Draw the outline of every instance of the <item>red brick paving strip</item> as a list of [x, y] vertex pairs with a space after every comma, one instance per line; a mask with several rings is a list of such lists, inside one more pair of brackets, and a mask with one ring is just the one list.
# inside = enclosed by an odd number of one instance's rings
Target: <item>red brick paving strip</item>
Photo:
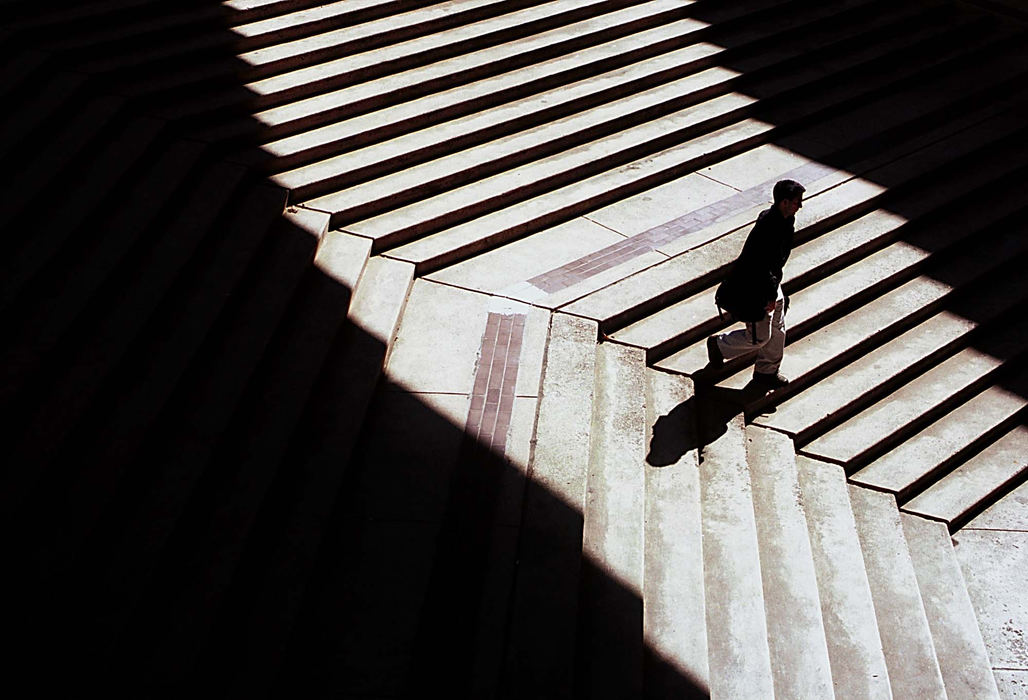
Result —
[[513, 408], [526, 316], [522, 314], [506, 314], [490, 313], [482, 341], [479, 364], [476, 373], [465, 431], [466, 436], [499, 454], [504, 451]]
[[754, 205], [768, 201], [768, 196], [776, 181], [783, 179], [794, 179], [801, 182], [815, 180], [834, 172], [834, 168], [815, 162], [803, 165], [775, 178], [684, 215], [549, 271], [528, 280], [530, 284], [550, 294], [560, 291], [602, 272], [691, 233], [698, 231]]

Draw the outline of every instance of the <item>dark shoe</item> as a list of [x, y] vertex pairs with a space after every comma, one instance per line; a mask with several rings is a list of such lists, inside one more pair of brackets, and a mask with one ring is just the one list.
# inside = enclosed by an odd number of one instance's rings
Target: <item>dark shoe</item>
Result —
[[708, 358], [708, 365], [715, 368], [720, 368], [724, 362], [724, 358], [718, 346], [716, 336], [710, 336], [706, 341], [706, 346]]
[[771, 390], [783, 387], [789, 383], [789, 379], [779, 373], [771, 374], [767, 374], [754, 372], [753, 377], [753, 382], [766, 389]]

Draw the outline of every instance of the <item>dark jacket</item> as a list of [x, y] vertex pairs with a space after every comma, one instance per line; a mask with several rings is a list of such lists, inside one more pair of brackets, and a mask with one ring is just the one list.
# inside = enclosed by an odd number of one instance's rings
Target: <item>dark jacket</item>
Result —
[[716, 297], [717, 304], [738, 320], [747, 321], [757, 321], [765, 316], [767, 305], [776, 300], [778, 286], [783, 278], [783, 268], [791, 251], [794, 229], [794, 218], [784, 218], [775, 205], [760, 214], [728, 276], [719, 288]]

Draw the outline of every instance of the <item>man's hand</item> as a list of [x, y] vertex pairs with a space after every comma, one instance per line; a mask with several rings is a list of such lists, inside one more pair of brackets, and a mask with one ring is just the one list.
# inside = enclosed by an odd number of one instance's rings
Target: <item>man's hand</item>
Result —
[[768, 302], [766, 306], [766, 311], [771, 314], [774, 310], [776, 305], [776, 301], [772, 301]]

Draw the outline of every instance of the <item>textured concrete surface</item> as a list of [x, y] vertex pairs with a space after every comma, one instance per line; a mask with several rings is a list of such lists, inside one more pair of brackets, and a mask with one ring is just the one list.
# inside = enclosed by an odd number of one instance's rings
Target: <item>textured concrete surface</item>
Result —
[[952, 537], [956, 552], [994, 671], [1001, 698], [1005, 700], [1022, 700], [1028, 696], [1028, 601], [1024, 591], [1024, 581], [1028, 580], [1028, 483], [1015, 489], [971, 521]]
[[817, 461], [798, 455], [796, 459], [798, 479], [806, 516], [822, 611], [836, 698], [870, 699], [892, 698], [889, 676], [850, 499], [843, 467]]
[[[646, 482], [643, 595], [644, 599], [644, 638], [653, 653], [669, 661], [678, 672], [685, 674], [702, 688], [707, 688], [709, 676], [704, 594], [700, 489], [697, 450], [688, 448], [696, 439], [695, 413], [688, 408], [695, 405], [693, 384], [690, 379], [649, 369], [646, 373], [648, 385], [646, 408], [649, 451], [646, 469]], [[647, 686], [663, 687], [650, 675], [646, 675]]]

